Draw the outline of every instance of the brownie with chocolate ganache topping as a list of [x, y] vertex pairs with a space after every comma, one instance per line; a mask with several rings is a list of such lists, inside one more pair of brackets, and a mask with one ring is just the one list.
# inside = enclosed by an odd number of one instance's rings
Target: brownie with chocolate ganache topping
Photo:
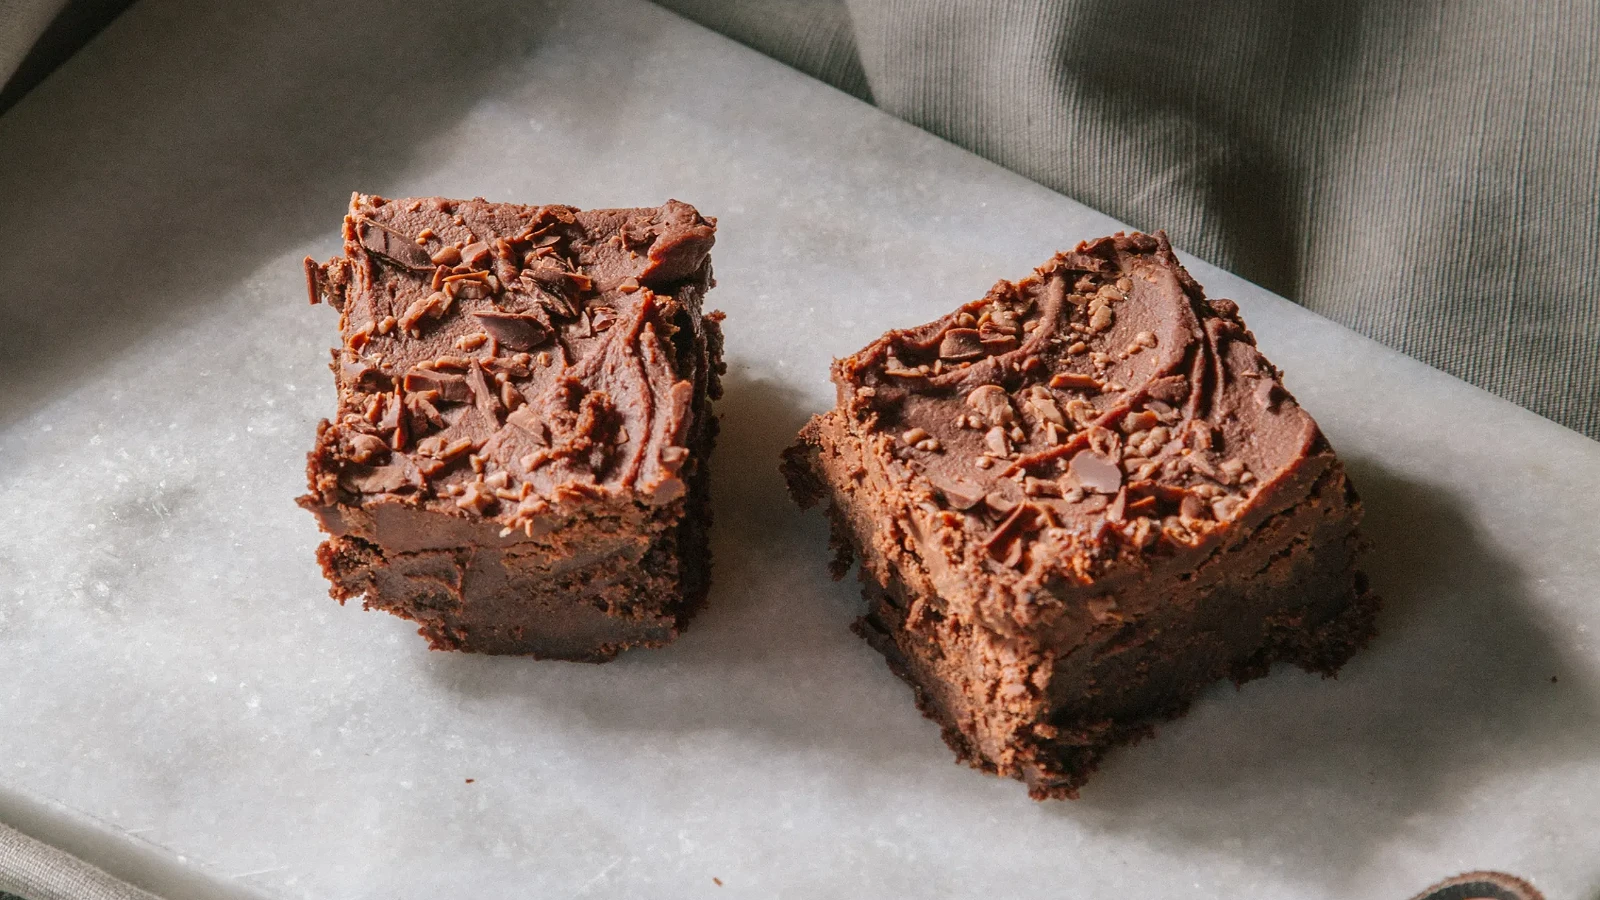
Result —
[[1330, 445], [1260, 352], [1231, 301], [1207, 299], [1160, 234], [1117, 234], [1059, 254], [1021, 282], [1000, 282], [983, 298], [923, 327], [891, 332], [834, 366], [838, 406], [808, 422], [783, 465], [794, 496], [804, 507], [827, 500], [840, 576], [859, 558], [868, 609], [855, 628], [914, 689], [917, 702], [963, 761], [986, 771], [1023, 780], [1034, 798], [1073, 798], [1110, 747], [1151, 735], [1154, 723], [1181, 715], [1200, 688], [1221, 679], [1250, 680], [1281, 660], [1330, 676], [1373, 635], [1377, 603], [1358, 568], [1360, 503]]
[[657, 208], [596, 210], [432, 198], [395, 200], [356, 194], [343, 224], [344, 254], [325, 263], [304, 261], [311, 302], [327, 301], [339, 311], [343, 342], [332, 354], [339, 403], [334, 418], [321, 422], [308, 464], [309, 493], [300, 499], [328, 535], [317, 556], [339, 602], [364, 595], [364, 605], [414, 620], [433, 648], [600, 662], [627, 648], [671, 642], [706, 594], [709, 579], [707, 462], [718, 427], [710, 402], [721, 394], [721, 313], [702, 314], [702, 297], [713, 284], [710, 255], [716, 223], [676, 200]]

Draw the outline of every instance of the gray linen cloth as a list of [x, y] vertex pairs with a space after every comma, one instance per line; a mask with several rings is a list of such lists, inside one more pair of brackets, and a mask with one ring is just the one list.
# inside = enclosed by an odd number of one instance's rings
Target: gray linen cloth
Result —
[[66, 5], [66, 0], [0, 0], [0, 85], [5, 83], [56, 15]]
[[1142, 229], [1165, 228], [1175, 244], [1371, 337], [1594, 438], [1600, 438], [1600, 5], [1590, 0], [1209, 0], [787, 0], [657, 0], [667, 6], [1000, 164]]
[[[1035, 180], [1143, 229], [1166, 228], [1178, 245], [1400, 350], [1588, 435], [1600, 439], [1600, 5], [1586, 0], [1349, 0], [1218, 0], [1202, 3], [1141, 0], [657, 0], [662, 4]], [[151, 896], [0, 825], [0, 899], [144, 900]], [[0, 0], [0, 84], [10, 75], [65, 0]]]
[[154, 896], [111, 877], [63, 852], [27, 837], [0, 824], [0, 900], [41, 900], [158, 900]]

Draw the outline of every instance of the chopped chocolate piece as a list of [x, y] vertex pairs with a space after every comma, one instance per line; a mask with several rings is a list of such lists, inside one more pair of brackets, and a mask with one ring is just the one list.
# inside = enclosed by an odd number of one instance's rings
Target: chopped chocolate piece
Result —
[[[1330, 675], [1372, 636], [1377, 601], [1358, 570], [1360, 504], [1336, 456], [1310, 416], [1291, 397], [1228, 301], [1208, 301], [1160, 235], [1118, 234], [1059, 255], [1020, 282], [1001, 282], [985, 297], [923, 327], [891, 332], [834, 366], [839, 405], [808, 423], [784, 464], [794, 497], [805, 506], [827, 498], [837, 546], [860, 560], [868, 607], [856, 630], [886, 656], [961, 759], [980, 769], [1025, 780], [1034, 798], [1073, 797], [1109, 748], [1150, 733], [1155, 723], [1181, 714], [1199, 689], [1220, 678], [1253, 679], [1279, 660]], [[949, 448], [942, 454], [905, 453], [909, 435]], [[964, 364], [931, 370], [926, 363], [950, 361], [956, 352]], [[971, 356], [971, 330], [984, 353]]]
[[940, 343], [939, 356], [944, 359], [954, 361], [962, 361], [983, 357], [987, 352], [983, 344], [980, 331], [968, 328], [952, 328], [946, 332]]
[[466, 246], [460, 249], [461, 264], [473, 269], [483, 265], [489, 258], [489, 245], [485, 242], [479, 241]]
[[931, 471], [928, 475], [929, 483], [937, 489], [952, 509], [963, 511], [971, 508], [984, 500], [986, 495], [986, 488], [978, 481], [960, 476], [945, 476]]
[[432, 269], [432, 263], [427, 253], [412, 240], [408, 239], [385, 226], [366, 218], [356, 217], [352, 222], [361, 246], [370, 253], [397, 265], [413, 269]]
[[1089, 449], [1084, 449], [1074, 455], [1069, 465], [1071, 471], [1081, 485], [1089, 490], [1105, 494], [1114, 494], [1120, 489], [1122, 481], [1122, 471], [1114, 461]]
[[[705, 596], [709, 578], [707, 461], [717, 429], [710, 402], [720, 395], [720, 313], [702, 314], [702, 298], [710, 286], [714, 224], [677, 200], [655, 209], [591, 210], [435, 199], [394, 202], [356, 194], [344, 226], [344, 255], [323, 264], [305, 261], [308, 292], [338, 306], [345, 347], [335, 353], [338, 413], [320, 425], [308, 466], [309, 493], [298, 502], [316, 515], [328, 537], [317, 553], [334, 595], [413, 619], [433, 648], [603, 662], [629, 646], [659, 646], [673, 639]], [[632, 254], [614, 239], [625, 231], [637, 236]]]
[[404, 389], [409, 392], [431, 391], [438, 394], [438, 399], [448, 402], [461, 403], [468, 402], [473, 398], [465, 377], [426, 369], [415, 369], [405, 374], [403, 381]]

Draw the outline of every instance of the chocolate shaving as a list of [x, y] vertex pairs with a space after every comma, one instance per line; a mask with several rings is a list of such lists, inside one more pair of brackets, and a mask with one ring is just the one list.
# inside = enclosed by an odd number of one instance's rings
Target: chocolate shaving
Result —
[[[1017, 506], [1019, 501], [1007, 495], [1008, 492], [1003, 489], [996, 489], [986, 494], [983, 498], [983, 502], [988, 509], [999, 515], [1004, 515], [1014, 510]], [[1012, 484], [1008, 481], [1002, 481], [1001, 484]]]
[[516, 281], [519, 276], [519, 270], [515, 262], [507, 258], [497, 257], [494, 263], [495, 274], [502, 285], [508, 285]]
[[1180, 375], [1157, 379], [1149, 383], [1146, 389], [1146, 395], [1153, 400], [1162, 402], [1166, 404], [1181, 405], [1187, 398], [1189, 391], [1189, 378]]
[[588, 311], [591, 329], [595, 332], [602, 332], [607, 330], [618, 320], [614, 310], [602, 306]]
[[397, 266], [418, 271], [427, 271], [433, 268], [433, 263], [428, 254], [411, 239], [373, 221], [359, 217], [356, 221], [357, 237], [362, 246], [371, 253]]
[[390, 446], [397, 451], [405, 450], [409, 442], [409, 436], [407, 426], [407, 416], [405, 415], [403, 395], [397, 391], [392, 405], [394, 409], [394, 425], [390, 440]]
[[476, 406], [484, 415], [497, 424], [503, 408], [496, 393], [490, 389], [481, 366], [474, 364], [467, 372], [466, 381], [475, 396]]
[[632, 249], [645, 246], [654, 240], [658, 230], [652, 222], [635, 220], [629, 220], [619, 230], [618, 235], [623, 242], [623, 246]]
[[477, 311], [472, 314], [487, 333], [502, 345], [517, 351], [530, 350], [548, 341], [554, 333], [547, 322], [534, 315], [520, 313]]
[[303, 262], [305, 273], [308, 296], [310, 305], [317, 305], [326, 293], [326, 278], [323, 267], [310, 256], [306, 256]]
[[965, 361], [985, 356], [987, 351], [981, 340], [980, 334], [977, 330], [969, 328], [950, 328], [944, 335], [940, 343], [938, 353], [941, 358], [952, 361]]
[[439, 398], [433, 390], [420, 393], [407, 394], [407, 401], [416, 416], [426, 421], [436, 428], [445, 428], [448, 424], [432, 401]]
[[403, 385], [406, 391], [436, 391], [440, 399], [447, 402], [462, 403], [471, 401], [473, 397], [466, 381], [462, 376], [442, 373], [434, 370], [420, 369], [412, 369], [404, 376]]
[[1124, 520], [1125, 516], [1125, 509], [1127, 501], [1127, 495], [1126, 488], [1118, 491], [1114, 500], [1106, 511], [1106, 520], [1113, 522], [1120, 522]]
[[1154, 413], [1147, 410], [1129, 413], [1120, 424], [1122, 432], [1130, 434], [1151, 429], [1159, 424], [1159, 420]]
[[415, 484], [409, 467], [401, 464], [373, 467], [356, 467], [342, 472], [339, 477], [340, 483], [349, 489], [363, 493], [392, 493]]
[[491, 257], [489, 246], [486, 242], [478, 241], [463, 247], [460, 252], [461, 264], [475, 269], [483, 265]]
[[531, 373], [532, 360], [528, 353], [519, 353], [512, 357], [495, 357], [483, 360], [481, 364], [488, 370], [518, 378], [527, 378]]
[[569, 271], [555, 265], [542, 263], [524, 272], [524, 277], [530, 278], [541, 287], [566, 299], [593, 291], [593, 279], [581, 273]]
[[998, 425], [991, 428], [986, 432], [984, 440], [985, 445], [991, 455], [1000, 458], [1008, 457], [1012, 451], [1010, 440], [1004, 427]]
[[1043, 422], [1053, 424], [1061, 428], [1066, 428], [1066, 422], [1050, 391], [1042, 386], [1034, 385], [1028, 391], [1026, 397], [1027, 406], [1031, 409], [1037, 419]]
[[548, 444], [548, 440], [545, 426], [539, 415], [532, 406], [525, 405], [517, 408], [506, 417], [506, 424], [514, 426], [525, 432], [537, 443], [544, 445]]
[[[1114, 270], [1114, 265], [1102, 257], [1079, 251], [1059, 253], [1052, 261], [1063, 272], [1085, 272], [1095, 274], [1102, 274]], [[1100, 249], [1100, 242], [1098, 241], [1091, 245], [1086, 245], [1085, 249]]]
[[574, 287], [568, 277], [569, 273], [558, 265], [541, 260], [539, 264], [523, 272], [523, 277], [530, 279], [545, 289], [565, 296], [571, 292]]
[[1049, 387], [1098, 391], [1103, 390], [1103, 384], [1092, 376], [1086, 374], [1070, 372], [1058, 372], [1052, 376]]
[[468, 300], [489, 298], [495, 292], [487, 282], [479, 280], [469, 280], [449, 283], [445, 287], [452, 292], [455, 297]]
[[1013, 567], [1020, 561], [1023, 539], [1025, 535], [1038, 531], [1042, 526], [1045, 515], [1038, 507], [1030, 503], [1024, 503], [1016, 506], [1007, 517], [995, 529], [984, 542], [984, 548], [990, 557]]
[[535, 305], [558, 317], [568, 319], [576, 317], [579, 309], [573, 298], [570, 284], [562, 270], [549, 267], [541, 267], [523, 271], [516, 282], [516, 287], [530, 298]]
[[1002, 516], [1012, 511], [1017, 504], [1024, 502], [1026, 498], [1020, 485], [1009, 479], [1002, 478], [991, 483], [988, 487], [988, 492], [984, 498], [984, 504], [987, 509], [994, 513]]
[[998, 354], [1005, 353], [1018, 348], [1021, 344], [1017, 337], [1007, 334], [1003, 334], [992, 337], [984, 337], [980, 343], [985, 353], [992, 354]]
[[402, 396], [398, 391], [393, 394], [384, 394], [374, 398], [380, 405], [381, 412], [374, 423], [380, 431], [392, 431], [400, 426]]
[[964, 511], [970, 509], [984, 500], [985, 488], [976, 481], [959, 476], [948, 476], [935, 472], [928, 472], [927, 477], [929, 482], [945, 499], [951, 508]]
[[1149, 495], [1132, 500], [1126, 502], [1126, 512], [1133, 516], [1142, 516], [1152, 514], [1156, 511], [1158, 504], [1156, 497]]
[[347, 439], [352, 449], [351, 459], [359, 463], [367, 463], [376, 457], [383, 457], [389, 454], [389, 447], [383, 440], [371, 435], [357, 432], [349, 435]]
[[423, 318], [437, 318], [447, 310], [451, 303], [450, 297], [444, 293], [436, 291], [424, 297], [419, 298], [412, 302], [397, 320], [397, 324], [402, 330], [409, 331], [415, 330]]
[[1159, 400], [1151, 399], [1146, 404], [1146, 408], [1156, 416], [1161, 422], [1169, 424], [1175, 423], [1179, 417], [1178, 411], [1168, 404]]
[[351, 385], [360, 391], [388, 391], [393, 385], [388, 375], [365, 359], [346, 355], [341, 358], [341, 372]]
[[1214, 481], [1225, 484], [1228, 480], [1201, 453], [1197, 452], [1184, 457], [1184, 461], [1190, 469]]
[[1071, 458], [1069, 468], [1080, 484], [1087, 489], [1104, 494], [1115, 494], [1122, 485], [1122, 471], [1114, 461], [1091, 450], [1082, 450]]

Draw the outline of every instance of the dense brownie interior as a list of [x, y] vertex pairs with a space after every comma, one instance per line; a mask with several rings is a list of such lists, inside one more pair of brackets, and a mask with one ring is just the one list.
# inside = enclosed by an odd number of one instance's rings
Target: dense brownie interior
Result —
[[706, 461], [717, 429], [710, 403], [720, 392], [720, 314], [702, 315], [702, 297], [710, 286], [714, 223], [676, 200], [654, 209], [588, 210], [434, 198], [398, 200], [356, 195], [344, 225], [345, 254], [322, 264], [305, 261], [311, 301], [326, 300], [339, 310], [343, 342], [332, 360], [339, 394], [337, 415], [321, 424], [308, 467], [310, 493], [301, 499], [330, 536], [318, 553], [338, 600], [365, 594], [365, 603], [416, 620], [433, 647], [603, 661], [625, 647], [669, 642], [703, 595], [708, 579]]
[[1160, 235], [1130, 234], [1089, 242], [927, 326], [889, 333], [835, 366], [838, 406], [810, 422], [785, 462], [791, 486], [802, 504], [828, 499], [841, 561], [860, 558], [869, 609], [857, 628], [916, 689], [919, 702], [964, 760], [1025, 781], [1036, 797], [1073, 796], [1108, 747], [1148, 733], [1153, 722], [1181, 713], [1198, 689], [1224, 676], [1252, 678], [1280, 659], [1330, 674], [1370, 636], [1376, 604], [1356, 567], [1360, 505], [1327, 441], [1259, 352], [1230, 300], [1207, 300]]

